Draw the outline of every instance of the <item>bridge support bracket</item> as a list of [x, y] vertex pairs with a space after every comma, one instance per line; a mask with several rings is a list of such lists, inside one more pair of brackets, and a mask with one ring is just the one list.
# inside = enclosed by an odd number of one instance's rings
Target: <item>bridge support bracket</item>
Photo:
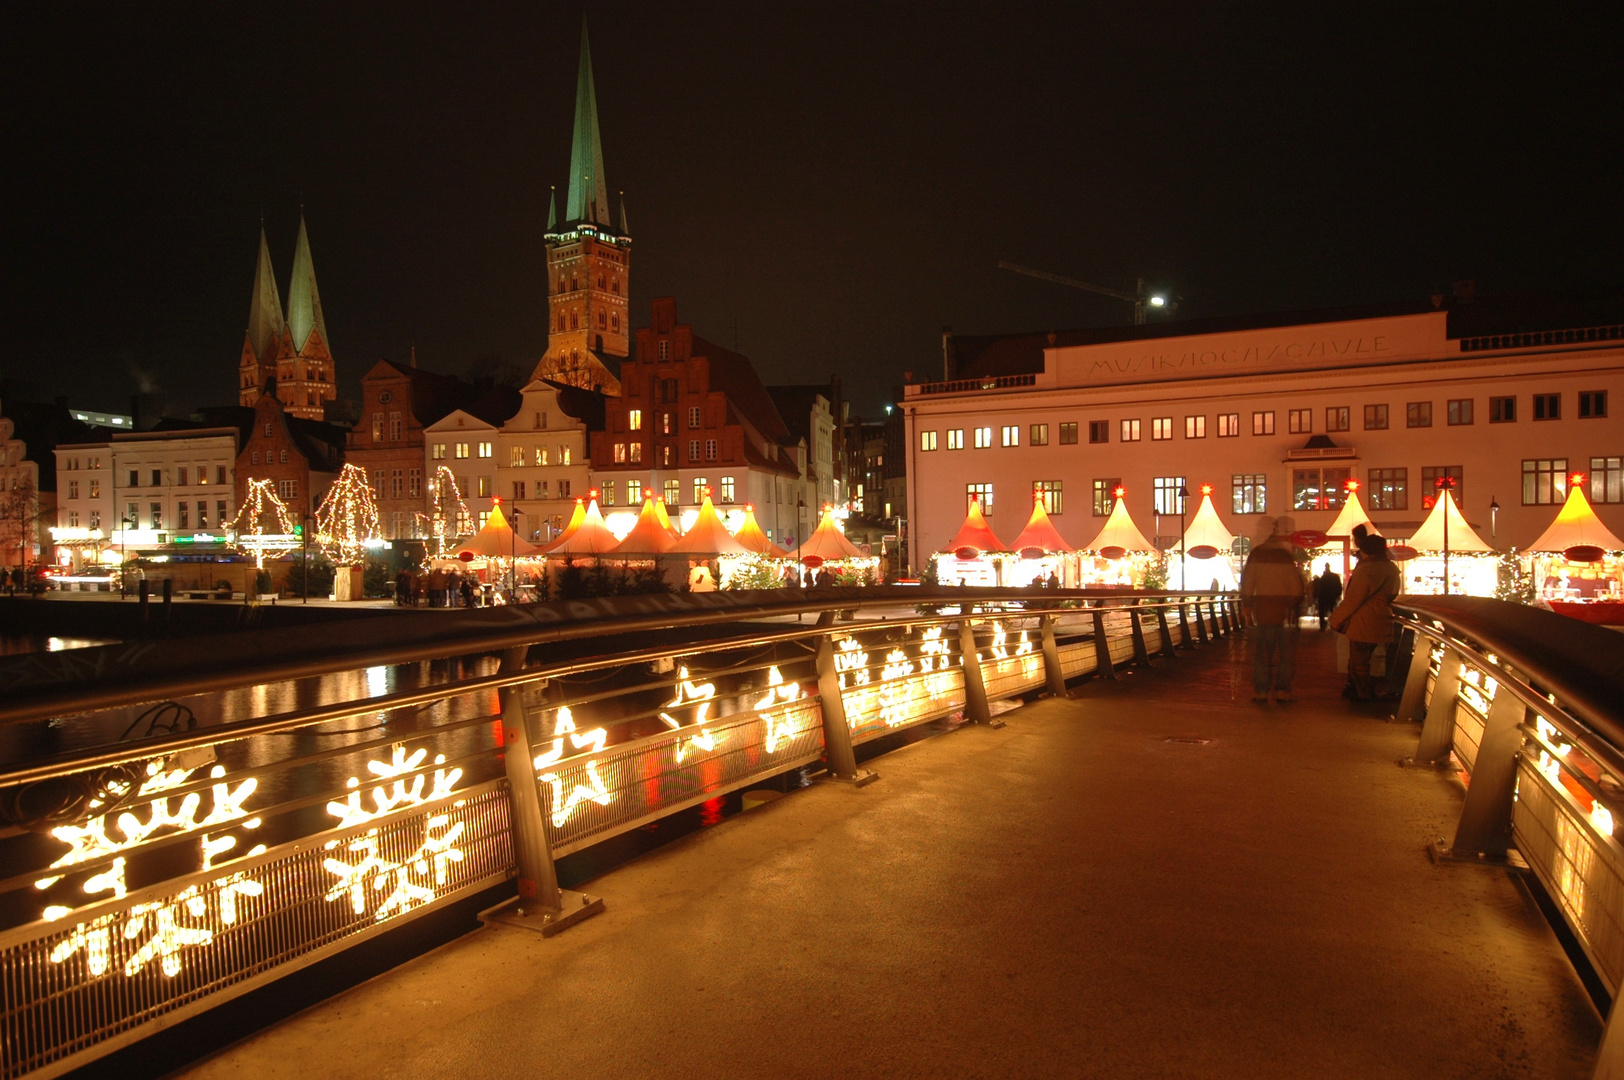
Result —
[[1530, 870], [1528, 864], [1516, 849], [1508, 849], [1504, 856], [1497, 856], [1487, 853], [1457, 853], [1441, 839], [1427, 845], [1427, 852], [1432, 862], [1441, 865], [1473, 865], [1522, 872]]
[[478, 920], [487, 925], [504, 925], [552, 936], [586, 919], [604, 912], [605, 908], [603, 898], [571, 890], [559, 889], [558, 894], [558, 905], [556, 909], [537, 900], [518, 896], [478, 913]]
[[1452, 758], [1447, 756], [1441, 759], [1431, 760], [1418, 759], [1412, 755], [1397, 760], [1396, 764], [1402, 768], [1424, 768], [1439, 772], [1450, 773], [1460, 772], [1461, 768]]
[[838, 775], [832, 772], [826, 772], [816, 779], [821, 782], [836, 784], [857, 788], [866, 786], [880, 779], [880, 775], [876, 772], [858, 767], [853, 775], [847, 776]]

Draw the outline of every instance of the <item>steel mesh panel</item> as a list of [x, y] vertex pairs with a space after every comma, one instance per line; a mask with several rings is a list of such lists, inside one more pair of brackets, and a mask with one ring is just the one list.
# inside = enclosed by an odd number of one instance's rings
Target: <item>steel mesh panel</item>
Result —
[[865, 742], [890, 732], [944, 717], [964, 709], [965, 701], [963, 669], [956, 665], [956, 657], [954, 665], [926, 673], [913, 674], [847, 689], [842, 696], [854, 745]]
[[168, 884], [166, 893], [144, 892], [75, 913], [88, 921], [32, 924], [7, 934], [1, 949], [0, 1076], [8, 1079], [47, 1068], [53, 1075], [107, 1049], [100, 1045], [162, 1019], [174, 1019], [313, 960], [317, 954], [417, 915], [507, 877], [513, 861], [506, 785], [496, 784], [362, 828], [313, 837]]
[[1058, 649], [1063, 676], [1068, 679], [1097, 669], [1095, 645], [1091, 640], [1058, 645]]

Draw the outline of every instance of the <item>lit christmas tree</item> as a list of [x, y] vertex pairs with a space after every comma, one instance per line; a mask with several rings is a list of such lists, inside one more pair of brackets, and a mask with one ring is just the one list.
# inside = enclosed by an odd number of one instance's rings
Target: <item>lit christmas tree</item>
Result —
[[267, 479], [251, 479], [247, 485], [247, 495], [228, 529], [235, 537], [235, 545], [239, 550], [253, 554], [257, 569], [263, 569], [267, 554], [276, 557], [298, 548], [301, 540], [295, 533], [294, 523], [286, 505], [276, 494], [274, 481]]
[[462, 497], [454, 476], [448, 467], [440, 466], [430, 485], [431, 510], [430, 523], [430, 536], [434, 542], [433, 554], [437, 559], [446, 557], [447, 548], [461, 538], [472, 534], [472, 518]]
[[337, 565], [349, 566], [359, 564], [363, 559], [366, 542], [379, 537], [379, 517], [373, 493], [364, 470], [353, 464], [345, 464], [337, 480], [323, 500], [315, 515], [318, 542], [323, 552]]

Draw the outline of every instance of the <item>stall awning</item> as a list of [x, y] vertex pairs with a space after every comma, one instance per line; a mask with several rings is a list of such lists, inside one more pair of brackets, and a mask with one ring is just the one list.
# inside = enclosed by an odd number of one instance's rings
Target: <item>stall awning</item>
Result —
[[1203, 485], [1200, 505], [1183, 538], [1184, 550], [1200, 547], [1211, 547], [1222, 553], [1231, 552], [1235, 536], [1223, 524], [1212, 502], [1210, 487]]
[[995, 552], [1005, 552], [1010, 550], [995, 534], [985, 519], [979, 499], [970, 502], [966, 518], [959, 531], [941, 551], [951, 553], [968, 548], [980, 553]]
[[1582, 482], [1570, 483], [1566, 501], [1552, 524], [1527, 550], [1533, 552], [1562, 552], [1577, 547], [1596, 547], [1608, 552], [1624, 549], [1624, 544], [1600, 521], [1583, 492]]
[[727, 531], [713, 504], [711, 497], [707, 493], [704, 497], [698, 516], [691, 527], [670, 549], [672, 553], [701, 555], [738, 554], [747, 552], [746, 547]]
[[606, 553], [616, 547], [619, 542], [604, 522], [595, 496], [583, 512], [578, 502], [576, 511], [582, 515], [577, 525], [572, 515], [572, 528], [567, 528], [560, 538], [542, 548], [542, 552], [549, 555], [592, 555]]
[[1105, 525], [1084, 550], [1099, 552], [1111, 548], [1120, 548], [1125, 551], [1135, 551], [1152, 552], [1156, 550], [1137, 527], [1126, 509], [1122, 495], [1118, 494], [1112, 511]]
[[502, 512], [499, 502], [494, 504], [484, 526], [474, 536], [457, 547], [457, 553], [466, 551], [478, 556], [488, 558], [506, 558], [528, 555], [537, 551], [536, 546], [522, 539], [517, 538]]
[[1459, 511], [1450, 492], [1444, 490], [1426, 519], [1408, 540], [1408, 546], [1420, 552], [1436, 552], [1445, 550], [1445, 521], [1447, 517], [1447, 539], [1449, 552], [1489, 552], [1494, 550], [1478, 536]]

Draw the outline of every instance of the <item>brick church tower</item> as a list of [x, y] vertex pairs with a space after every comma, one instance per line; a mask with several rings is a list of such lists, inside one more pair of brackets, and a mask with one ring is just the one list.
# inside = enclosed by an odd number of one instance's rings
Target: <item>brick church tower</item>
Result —
[[546, 239], [549, 301], [549, 345], [533, 376], [618, 396], [619, 380], [604, 358], [623, 358], [629, 355], [629, 263], [631, 244], [622, 197], [618, 228], [612, 220], [606, 185], [587, 30], [583, 27], [569, 180], [563, 225], [558, 225], [556, 198], [550, 195]]
[[263, 227], [248, 324], [239, 370], [239, 402], [253, 407], [270, 378], [274, 377], [277, 395], [289, 414], [315, 420], [324, 419], [325, 402], [336, 399], [336, 377], [312, 261], [306, 226], [301, 214], [286, 314], [284, 319]]

